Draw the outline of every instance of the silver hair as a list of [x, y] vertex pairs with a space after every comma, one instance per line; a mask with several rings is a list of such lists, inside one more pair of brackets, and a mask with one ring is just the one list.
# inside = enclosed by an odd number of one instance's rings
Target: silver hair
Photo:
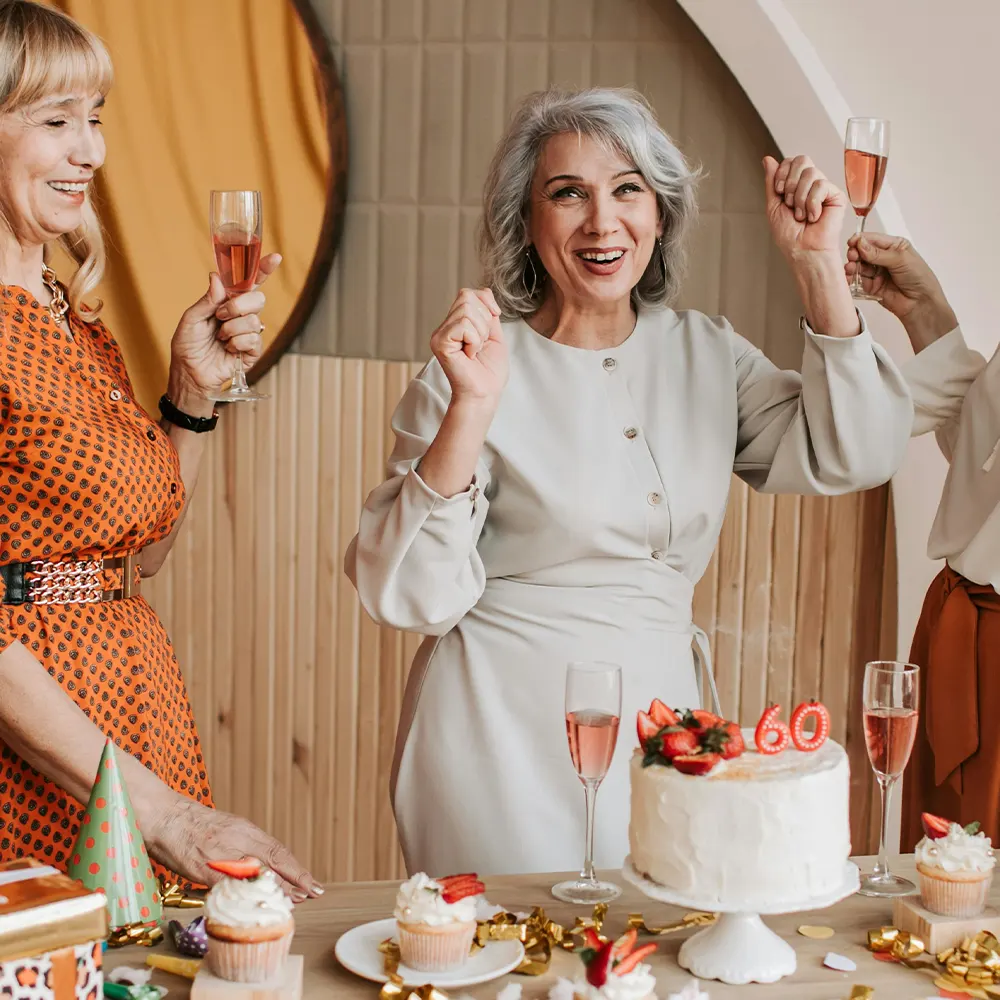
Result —
[[545, 294], [545, 273], [537, 254], [529, 245], [527, 226], [531, 188], [544, 141], [565, 132], [585, 135], [615, 150], [632, 162], [655, 193], [663, 233], [641, 278], [631, 292], [635, 307], [659, 307], [672, 301], [677, 294], [685, 263], [686, 235], [697, 213], [695, 190], [700, 171], [691, 168], [678, 148], [657, 122], [647, 102], [639, 93], [626, 89], [597, 88], [573, 91], [552, 89], [528, 95], [517, 108], [492, 160], [484, 189], [484, 207], [479, 240], [485, 285], [492, 288], [503, 315], [525, 317], [539, 309]]

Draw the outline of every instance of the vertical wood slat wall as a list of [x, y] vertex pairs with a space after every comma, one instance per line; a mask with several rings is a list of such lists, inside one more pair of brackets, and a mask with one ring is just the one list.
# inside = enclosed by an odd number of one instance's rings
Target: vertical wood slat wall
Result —
[[[389, 446], [388, 417], [459, 286], [476, 281], [474, 231], [487, 159], [508, 111], [521, 94], [548, 84], [636, 86], [649, 98], [661, 122], [705, 173], [683, 305], [723, 316], [781, 367], [797, 367], [802, 356], [795, 291], [769, 240], [763, 208], [760, 160], [775, 144], [735, 80], [673, 0], [313, 0], [336, 45], [348, 108], [353, 160], [344, 237], [324, 300], [296, 347], [265, 380], [274, 397], [254, 411], [236, 408], [222, 416], [181, 538], [162, 572], [144, 590], [167, 624], [189, 682], [218, 804], [247, 815], [279, 837], [322, 879], [392, 878], [402, 873], [386, 790], [402, 685], [419, 638], [380, 629], [364, 616], [340, 567], [365, 495], [380, 480]], [[892, 647], [895, 625], [881, 611], [894, 605], [892, 533], [886, 529], [888, 489], [836, 499], [759, 496], [736, 480], [718, 550], [696, 593], [696, 619], [710, 633], [725, 711], [751, 725], [771, 699], [788, 707], [818, 694], [833, 712], [835, 738], [846, 743], [852, 760], [852, 826], [855, 851], [868, 850], [878, 818], [860, 727], [860, 676], [865, 661]]]

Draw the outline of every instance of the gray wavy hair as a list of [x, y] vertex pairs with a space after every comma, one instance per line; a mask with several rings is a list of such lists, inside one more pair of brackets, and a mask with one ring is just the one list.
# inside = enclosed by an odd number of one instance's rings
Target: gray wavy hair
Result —
[[631, 293], [636, 308], [667, 305], [676, 296], [684, 269], [687, 232], [697, 213], [695, 190], [700, 171], [690, 167], [680, 151], [658, 123], [643, 96], [629, 89], [594, 88], [574, 91], [552, 89], [531, 94], [520, 104], [496, 150], [486, 180], [479, 243], [485, 285], [492, 288], [503, 315], [521, 317], [532, 314], [541, 306], [545, 292], [544, 271], [536, 254], [530, 255], [527, 226], [531, 188], [542, 147], [547, 139], [566, 132], [585, 135], [617, 151], [635, 165], [655, 194], [663, 233], [643, 275]]

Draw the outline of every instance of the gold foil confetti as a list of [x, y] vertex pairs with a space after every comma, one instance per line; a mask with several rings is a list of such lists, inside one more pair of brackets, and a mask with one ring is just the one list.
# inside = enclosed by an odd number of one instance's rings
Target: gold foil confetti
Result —
[[833, 937], [835, 933], [834, 929], [826, 926], [816, 925], [800, 925], [797, 930], [799, 934], [808, 938], [818, 940], [827, 939]]

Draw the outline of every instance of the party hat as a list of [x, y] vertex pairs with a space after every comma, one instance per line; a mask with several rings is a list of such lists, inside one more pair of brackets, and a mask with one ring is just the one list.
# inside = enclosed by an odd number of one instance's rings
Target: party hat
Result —
[[108, 738], [86, 809], [82, 817], [79, 834], [67, 868], [68, 874], [91, 890], [104, 892], [107, 900], [111, 930], [128, 925], [158, 921], [163, 914], [159, 890], [123, 777], [119, 769], [112, 740]]

